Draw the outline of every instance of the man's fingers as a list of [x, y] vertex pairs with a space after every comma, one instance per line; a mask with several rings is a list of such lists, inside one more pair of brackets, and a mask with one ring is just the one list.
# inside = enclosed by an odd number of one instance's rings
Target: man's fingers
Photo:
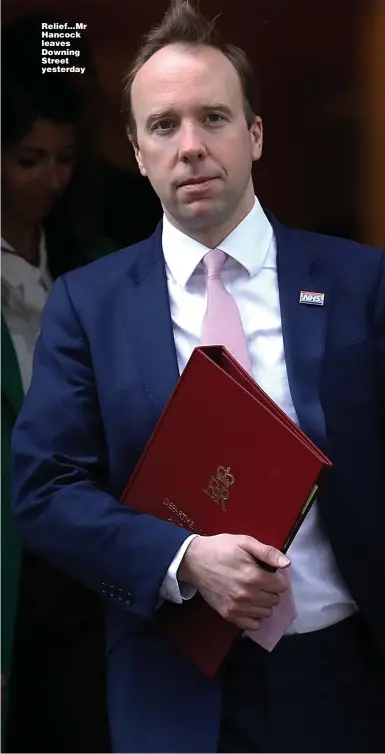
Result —
[[270, 617], [272, 613], [273, 609], [269, 607], [263, 607], [257, 606], [255, 607], [251, 606], [247, 612], [245, 610], [245, 615], [241, 614], [241, 617], [245, 617], [254, 620], [259, 620]]
[[236, 600], [234, 601], [238, 608], [242, 613], [247, 611], [251, 604], [252, 605], [270, 608], [275, 607], [279, 603], [280, 599], [280, 593], [277, 591], [272, 592], [266, 591], [261, 591], [257, 590], [259, 591], [254, 595], [249, 595], [243, 599]]
[[269, 607], [249, 605], [247, 607], [246, 604], [244, 608], [237, 606], [229, 606], [226, 610], [224, 617], [232, 622], [236, 622], [240, 619], [247, 619], [258, 620], [270, 617], [274, 608]]
[[263, 607], [272, 608], [278, 605], [280, 600], [280, 596], [279, 593], [273, 592], [267, 592], [261, 591], [258, 596], [258, 606]]
[[288, 587], [288, 581], [286, 577], [281, 572], [277, 572], [274, 574], [266, 574], [266, 581], [265, 579], [262, 587], [261, 588], [268, 593], [280, 594], [286, 591]]
[[258, 630], [260, 627], [261, 621], [257, 619], [255, 619], [244, 617], [246, 618], [239, 618], [239, 619], [236, 624], [240, 629], [245, 630]]
[[288, 581], [284, 573], [278, 571], [274, 573], [270, 573], [264, 570], [261, 565], [255, 564], [252, 568], [247, 570], [247, 574], [237, 573], [238, 582], [233, 588], [229, 589], [233, 597], [242, 600], [247, 600], [253, 603], [259, 603], [259, 595], [263, 592], [270, 594], [279, 594], [287, 590], [288, 585]]

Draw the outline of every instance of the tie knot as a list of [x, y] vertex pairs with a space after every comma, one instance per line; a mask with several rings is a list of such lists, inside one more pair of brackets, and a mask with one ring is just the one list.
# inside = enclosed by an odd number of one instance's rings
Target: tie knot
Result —
[[226, 253], [219, 249], [213, 249], [206, 254], [203, 258], [203, 264], [205, 268], [206, 276], [208, 279], [212, 278], [219, 277], [224, 263], [226, 258]]

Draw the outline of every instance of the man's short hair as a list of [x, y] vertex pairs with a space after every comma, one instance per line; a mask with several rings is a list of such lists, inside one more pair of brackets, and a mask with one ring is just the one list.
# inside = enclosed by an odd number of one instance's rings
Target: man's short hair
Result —
[[215, 28], [215, 19], [210, 21], [194, 8], [188, 0], [172, 0], [170, 5], [161, 23], [151, 29], [145, 37], [143, 44], [136, 54], [124, 79], [123, 102], [123, 109], [126, 119], [128, 133], [132, 139], [136, 141], [136, 125], [132, 107], [131, 94], [133, 82], [139, 70], [156, 52], [171, 44], [182, 44], [189, 48], [204, 45], [218, 50], [223, 53], [235, 68], [239, 77], [244, 100], [244, 111], [247, 124], [251, 126], [256, 116], [260, 114], [260, 100], [258, 83], [252, 67], [245, 52], [236, 46], [225, 42]]

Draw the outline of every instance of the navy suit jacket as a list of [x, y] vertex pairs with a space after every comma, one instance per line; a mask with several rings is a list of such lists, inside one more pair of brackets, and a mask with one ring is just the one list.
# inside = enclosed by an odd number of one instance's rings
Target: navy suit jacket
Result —
[[[13, 499], [17, 525], [26, 546], [96, 592], [107, 604], [107, 655], [110, 717], [114, 750], [130, 752], [216, 752], [220, 718], [220, 681], [205, 677], [157, 633], [152, 619], [157, 606], [159, 589], [173, 557], [189, 532], [173, 525], [120, 507], [117, 501], [179, 377], [162, 249], [161, 224], [151, 238], [58, 279], [46, 308], [36, 352], [32, 384], [14, 431]], [[277, 242], [277, 264], [285, 355], [291, 393], [301, 428], [331, 457], [335, 466], [318, 500], [319, 512], [342, 575], [380, 649], [385, 643], [385, 423], [385, 289], [384, 252], [351, 242], [287, 228], [271, 217]], [[300, 290], [325, 293], [325, 306], [299, 304]]]

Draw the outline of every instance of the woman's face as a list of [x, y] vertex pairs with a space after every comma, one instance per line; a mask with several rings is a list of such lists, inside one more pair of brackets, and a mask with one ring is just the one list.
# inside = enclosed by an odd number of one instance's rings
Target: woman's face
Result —
[[74, 126], [70, 124], [61, 125], [40, 119], [38, 119], [29, 133], [18, 142], [2, 149], [2, 196], [3, 210], [22, 222], [40, 222], [48, 215], [55, 201], [64, 191], [72, 177], [76, 160], [76, 135]]

